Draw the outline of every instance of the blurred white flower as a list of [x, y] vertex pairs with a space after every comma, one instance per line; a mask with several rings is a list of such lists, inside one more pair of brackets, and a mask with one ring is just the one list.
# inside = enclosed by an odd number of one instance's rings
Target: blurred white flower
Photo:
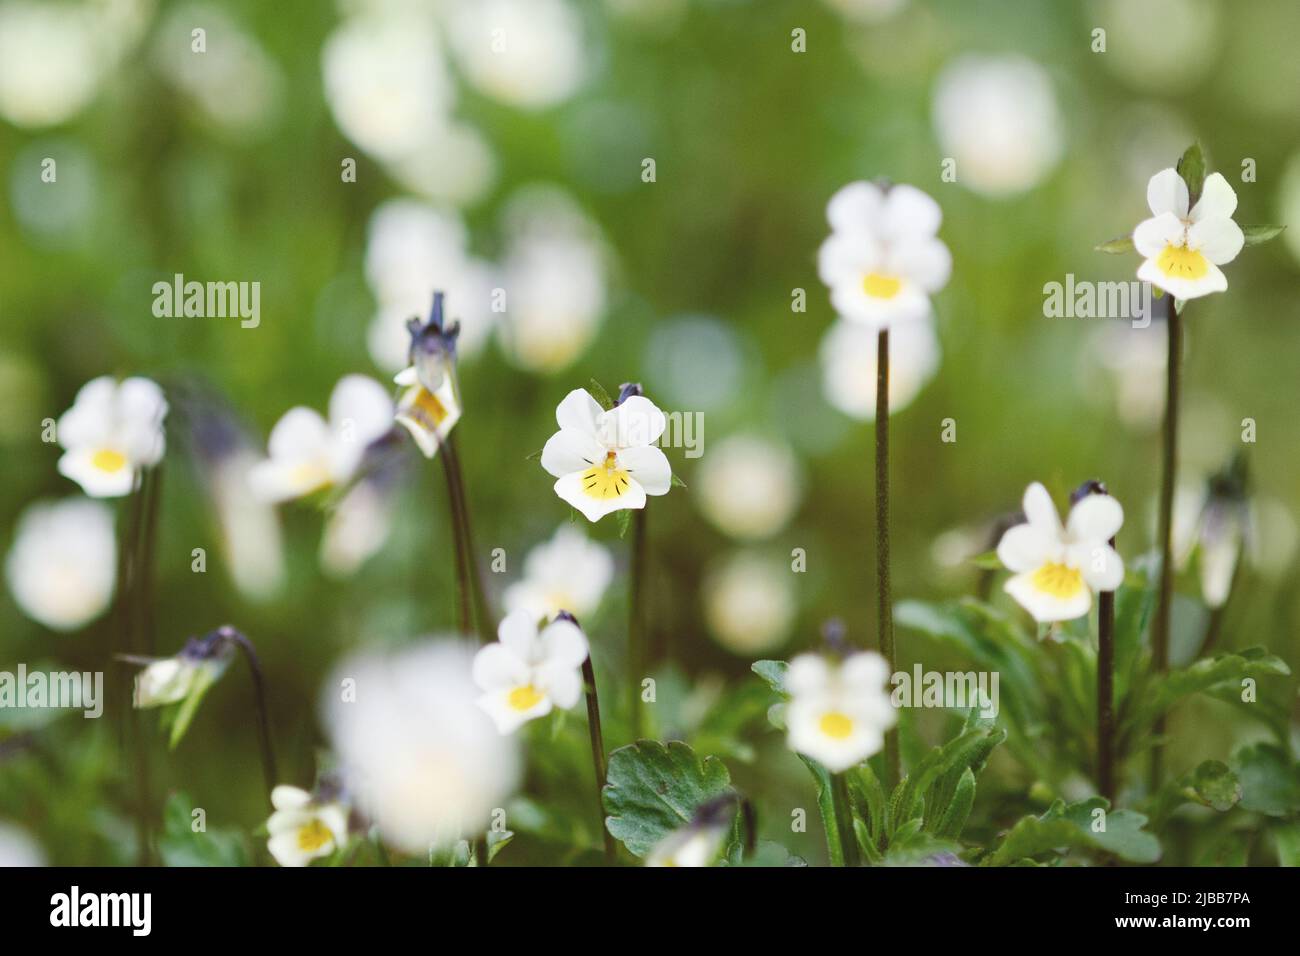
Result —
[[[1089, 337], [1089, 344], [1080, 367], [1080, 383], [1088, 397], [1113, 402], [1116, 414], [1125, 425], [1136, 430], [1148, 430], [1158, 426], [1163, 417], [1167, 343], [1163, 321], [1157, 321], [1145, 328], [1134, 328], [1128, 324], [1109, 323], [1098, 326]], [[1096, 375], [1099, 369], [1110, 379], [1110, 387], [1098, 389]]]
[[374, 480], [363, 480], [356, 483], [335, 506], [326, 524], [321, 543], [320, 556], [321, 564], [326, 573], [335, 578], [349, 577], [382, 548], [390, 533], [395, 504], [392, 487], [385, 482]]
[[588, 655], [588, 642], [579, 627], [569, 619], [560, 618], [545, 625], [539, 632], [537, 619], [528, 611], [514, 611], [501, 621], [498, 631], [499, 640], [483, 647], [477, 652], [473, 664], [473, 680], [484, 693], [477, 700], [479, 707], [492, 718], [501, 734], [511, 734], [526, 722], [547, 715], [555, 706], [566, 710], [577, 704], [583, 693], [582, 665]]
[[584, 388], [571, 391], [557, 407], [556, 417], [559, 430], [545, 443], [541, 458], [542, 467], [558, 479], [553, 487], [557, 495], [593, 522], [616, 510], [644, 508], [647, 495], [666, 495], [671, 488], [672, 469], [664, 453], [653, 444], [666, 429], [666, 417], [647, 397], [631, 395], [607, 412]]
[[289, 785], [279, 785], [270, 793], [274, 811], [266, 823], [269, 836], [267, 849], [281, 867], [300, 867], [308, 865], [312, 860], [328, 856], [346, 842], [348, 830], [348, 809], [338, 802], [317, 803], [307, 791]]
[[1005, 590], [1040, 623], [1069, 620], [1089, 614], [1093, 591], [1113, 591], [1119, 587], [1125, 574], [1122, 559], [1109, 543], [1123, 524], [1123, 510], [1115, 498], [1106, 494], [1086, 494], [1073, 505], [1064, 528], [1047, 490], [1037, 481], [1027, 488], [1022, 505], [1026, 522], [1012, 527], [1004, 534], [996, 549], [999, 560], [1014, 574], [1005, 585]]
[[931, 309], [929, 296], [945, 286], [951, 270], [951, 255], [936, 234], [943, 215], [937, 203], [923, 191], [905, 184], [883, 186], [859, 180], [840, 189], [828, 202], [827, 217], [833, 231], [818, 250], [818, 269], [821, 280], [830, 288], [832, 306], [843, 317], [880, 329], [927, 317]]
[[705, 516], [723, 532], [736, 538], [755, 539], [767, 537], [781, 530], [788, 522], [798, 506], [801, 494], [798, 460], [785, 444], [755, 435], [735, 434], [711, 446], [699, 466], [696, 500]]
[[438, 391], [429, 391], [420, 380], [416, 368], [412, 365], [396, 376], [394, 380], [403, 390], [398, 402], [395, 420], [409, 432], [423, 454], [428, 458], [433, 458], [460, 418], [462, 410], [457, 393], [454, 375], [446, 377]]
[[596, 227], [567, 195], [551, 187], [534, 186], [521, 191], [511, 199], [503, 216], [503, 230], [508, 238], [502, 268], [506, 305], [501, 334], [505, 354], [517, 367], [536, 372], [555, 372], [568, 366], [588, 347], [598, 330], [607, 302], [605, 251]]
[[241, 593], [256, 600], [266, 600], [278, 592], [284, 580], [284, 556], [279, 518], [274, 508], [254, 494], [249, 475], [260, 461], [260, 456], [243, 447], [215, 461], [207, 475], [216, 511], [228, 569], [234, 583]]
[[877, 22], [888, 18], [896, 13], [906, 5], [907, 0], [823, 0], [827, 6], [849, 20], [865, 23]]
[[[1106, 26], [1108, 49], [1097, 60], [1130, 83], [1143, 88], [1173, 93], [1191, 88], [1216, 65], [1216, 50], [1226, 33], [1220, 21], [1220, 6], [1212, 0], [1144, 0], [1140, 4], [1122, 0], [1104, 0], [1096, 13], [1096, 24]], [[1159, 37], [1159, 43], [1152, 43], [1153, 37]]]
[[[1290, 157], [1283, 173], [1276, 200], [1277, 222], [1292, 223], [1300, 222], [1300, 151]], [[1292, 228], [1285, 229], [1280, 237], [1296, 261], [1300, 263], [1300, 228]]]
[[55, 502], [41, 502], [30, 505], [18, 518], [14, 539], [6, 560], [6, 580], [18, 606], [31, 618], [55, 631], [72, 631], [101, 616], [111, 602], [115, 586], [117, 553], [112, 509], [101, 502], [80, 498], [70, 498]]
[[1034, 187], [1059, 162], [1063, 151], [1062, 120], [1049, 76], [1041, 66], [1025, 57], [964, 55], [949, 64], [940, 75], [934, 95], [933, 117], [938, 139], [945, 156], [955, 159], [957, 181], [977, 192], [992, 196], [1014, 195]]
[[[823, 392], [829, 404], [845, 414], [861, 420], [875, 419], [878, 346], [876, 329], [852, 321], [841, 319], [836, 321], [823, 337], [819, 352], [823, 376]], [[942, 356], [932, 320], [925, 318], [893, 326], [889, 336], [889, 373], [888, 396], [891, 415], [906, 408], [935, 374]]]
[[303, 496], [324, 488], [344, 485], [354, 476], [369, 445], [389, 431], [394, 422], [393, 402], [387, 390], [372, 378], [356, 374], [344, 376], [337, 384], [330, 397], [328, 423], [315, 409], [299, 406], [287, 411], [273, 428], [268, 443], [269, 458], [255, 465], [249, 474], [250, 484], [257, 495], [266, 501], [284, 501]]
[[614, 563], [607, 548], [590, 540], [581, 530], [569, 522], [559, 526], [551, 539], [531, 549], [525, 557], [523, 566], [524, 578], [506, 588], [502, 599], [508, 612], [525, 611], [535, 620], [550, 619], [561, 611], [567, 611], [582, 620], [595, 611], [613, 578]]
[[1189, 210], [1189, 189], [1175, 168], [1168, 168], [1154, 175], [1148, 184], [1147, 199], [1153, 217], [1140, 223], [1133, 232], [1134, 247], [1146, 259], [1137, 271], [1137, 278], [1147, 281], [1180, 299], [1189, 299], [1227, 290], [1227, 279], [1218, 267], [1235, 259], [1244, 245], [1243, 231], [1231, 218], [1237, 206], [1237, 196], [1221, 173], [1213, 173], [1206, 177], [1197, 203]]
[[645, 867], [707, 867], [717, 862], [725, 839], [736, 813], [736, 799], [730, 794], [706, 802], [697, 808], [692, 818], [687, 824], [668, 833], [650, 850], [645, 859]]
[[858, 652], [836, 663], [819, 654], [802, 654], [792, 660], [785, 677], [785, 690], [791, 697], [786, 713], [789, 747], [796, 752], [816, 760], [832, 773], [842, 772], [870, 757], [883, 747], [885, 731], [895, 723], [897, 716], [885, 686], [890, 677], [886, 660], [875, 652]]
[[792, 569], [782, 558], [741, 550], [708, 572], [703, 585], [704, 612], [710, 632], [718, 643], [736, 655], [752, 656], [771, 651], [783, 644], [789, 636], [798, 609]]
[[410, 338], [406, 325], [409, 319], [426, 314], [434, 289], [445, 292], [449, 317], [461, 321], [461, 330], [457, 345], [460, 356], [476, 354], [492, 330], [492, 291], [496, 283], [493, 266], [469, 254], [467, 229], [457, 215], [416, 200], [398, 199], [385, 202], [373, 212], [369, 225], [365, 261], [365, 274], [379, 307], [367, 334], [371, 356], [382, 369], [394, 372], [408, 366]]
[[119, 383], [105, 375], [91, 381], [79, 390], [72, 407], [59, 418], [56, 429], [59, 442], [66, 450], [58, 463], [58, 472], [78, 483], [91, 497], [117, 497], [129, 494], [134, 489], [138, 470], [158, 464], [166, 450], [163, 423], [169, 407], [160, 387], [148, 378], [130, 377]]
[[42, 867], [46, 865], [45, 855], [39, 844], [22, 829], [0, 821], [0, 869], [17, 868]]
[[584, 80], [588, 56], [583, 47], [583, 23], [567, 0], [455, 0], [449, 14], [449, 44], [468, 80], [482, 93], [513, 106], [529, 109], [547, 108], [568, 98]]
[[477, 705], [472, 673], [473, 649], [454, 639], [431, 639], [391, 653], [362, 652], [343, 661], [327, 683], [323, 702], [324, 718], [350, 792], [356, 793], [361, 810], [377, 824], [386, 842], [406, 852], [423, 853], [484, 831], [494, 808], [502, 806], [518, 782], [520, 767], [515, 737], [501, 734]]

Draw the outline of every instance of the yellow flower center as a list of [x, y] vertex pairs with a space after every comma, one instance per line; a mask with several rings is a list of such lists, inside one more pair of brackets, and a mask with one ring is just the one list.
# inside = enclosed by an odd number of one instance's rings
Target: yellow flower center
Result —
[[304, 494], [308, 493], [331, 483], [328, 469], [319, 462], [312, 461], [300, 463], [294, 466], [290, 473], [290, 480], [294, 487]]
[[1184, 279], [1199, 279], [1208, 273], [1208, 262], [1200, 252], [1179, 246], [1167, 245], [1157, 260], [1157, 267], [1167, 276]]
[[421, 387], [414, 398], [414, 406], [429, 422], [431, 427], [435, 427], [443, 422], [449, 416], [446, 408], [436, 395]]
[[507, 703], [512, 709], [522, 712], [530, 710], [543, 701], [543, 694], [530, 684], [512, 689], [507, 699]]
[[97, 470], [112, 474], [121, 470], [127, 465], [127, 458], [121, 453], [112, 449], [99, 449], [92, 457], [92, 464]]
[[853, 730], [853, 720], [844, 714], [832, 711], [824, 714], [821, 718], [819, 724], [820, 729], [823, 734], [834, 739], [842, 740], [850, 736]]
[[1084, 587], [1081, 571], [1059, 563], [1049, 562], [1043, 565], [1033, 574], [1032, 583], [1037, 590], [1058, 599], [1066, 599], [1076, 596]]
[[581, 476], [584, 491], [589, 496], [598, 499], [608, 499], [620, 497], [630, 489], [630, 480], [628, 472], [619, 466], [615, 452], [609, 452], [603, 461], [584, 471]]
[[299, 848], [304, 852], [313, 853], [330, 843], [333, 839], [332, 832], [318, 819], [315, 818], [299, 829], [297, 835]]
[[899, 292], [902, 284], [900, 279], [895, 277], [876, 273], [869, 273], [864, 277], [863, 286], [864, 290], [867, 295], [874, 298], [889, 300], [896, 296]]

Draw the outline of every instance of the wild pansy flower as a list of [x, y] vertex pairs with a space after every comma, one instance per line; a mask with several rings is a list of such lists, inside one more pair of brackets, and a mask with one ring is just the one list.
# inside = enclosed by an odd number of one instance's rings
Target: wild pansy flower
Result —
[[164, 724], [170, 724], [169, 744], [174, 747], [182, 738], [207, 691], [223, 676], [234, 654], [235, 645], [229, 638], [230, 630], [222, 628], [201, 637], [190, 637], [178, 653], [170, 657], [154, 658], [119, 655], [119, 659], [144, 666], [135, 676], [133, 702], [137, 709], [175, 707], [165, 714]]
[[788, 732], [788, 744], [795, 752], [816, 760], [833, 773], [838, 773], [858, 764], [882, 749], [886, 730], [896, 723], [896, 713], [885, 687], [890, 675], [888, 664], [882, 656], [874, 652], [855, 652], [836, 662], [820, 654], [802, 654], [792, 659], [784, 680], [784, 688], [791, 697], [785, 716]]
[[558, 527], [552, 539], [531, 549], [524, 559], [522, 580], [508, 586], [502, 596], [507, 612], [527, 611], [534, 620], [549, 619], [564, 610], [580, 619], [595, 611], [613, 578], [614, 563], [607, 548], [591, 540], [578, 528], [567, 522]]
[[1235, 259], [1245, 244], [1242, 229], [1231, 219], [1238, 203], [1235, 193], [1220, 172], [1206, 176], [1198, 201], [1189, 209], [1190, 194], [1187, 183], [1175, 168], [1168, 168], [1154, 175], [1148, 184], [1147, 201], [1153, 217], [1141, 222], [1133, 232], [1133, 245], [1146, 259], [1137, 271], [1137, 278], [1151, 283], [1182, 301], [1227, 290], [1227, 279], [1218, 267]]
[[643, 509], [647, 495], [664, 495], [670, 490], [673, 474], [665, 454], [653, 444], [664, 432], [667, 422], [663, 412], [640, 393], [639, 385], [624, 386], [618, 404], [606, 411], [584, 388], [571, 391], [557, 407], [556, 418], [559, 429], [546, 443], [541, 458], [543, 468], [558, 479], [553, 487], [557, 495], [593, 522], [618, 509]]
[[91, 497], [119, 497], [129, 494], [134, 489], [138, 472], [161, 462], [165, 449], [163, 422], [169, 408], [161, 387], [148, 378], [130, 377], [119, 383], [109, 376], [103, 376], [90, 381], [78, 391], [72, 407], [60, 417], [56, 429], [59, 442], [66, 451], [57, 464], [59, 472], [78, 483]]
[[583, 693], [582, 665], [589, 653], [587, 638], [573, 620], [562, 617], [549, 623], [539, 632], [536, 618], [528, 611], [517, 611], [508, 615], [499, 625], [499, 641], [486, 645], [477, 652], [473, 664], [473, 680], [484, 693], [478, 699], [478, 706], [494, 720], [501, 734], [509, 734], [528, 721], [544, 716], [555, 707], [567, 709], [577, 704]]
[[337, 383], [330, 397], [328, 421], [313, 409], [300, 406], [289, 410], [272, 429], [268, 444], [269, 457], [249, 470], [248, 480], [254, 492], [265, 501], [284, 501], [301, 497], [326, 488], [344, 485], [350, 481], [359, 469], [368, 447], [391, 429], [394, 419], [393, 403], [387, 391], [375, 380], [363, 375], [346, 375]]
[[[838, 319], [822, 338], [819, 350], [824, 397], [833, 408], [855, 419], [869, 421], [876, 418], [876, 398], [878, 347], [878, 333], [876, 329], [851, 320]], [[939, 366], [941, 352], [932, 317], [902, 323], [891, 329], [888, 346], [888, 407], [891, 413], [906, 408], [933, 377]]]
[[645, 860], [646, 867], [707, 867], [717, 862], [737, 807], [736, 797], [731, 793], [711, 799], [700, 805], [686, 825], [670, 832], [651, 849]]
[[1238, 565], [1255, 530], [1251, 506], [1246, 493], [1245, 460], [1238, 456], [1224, 469], [1210, 477], [1203, 493], [1180, 490], [1175, 499], [1173, 535], [1179, 566], [1185, 566], [1195, 551], [1199, 568], [1202, 597], [1209, 608], [1218, 609], [1226, 603], [1231, 592]]
[[99, 617], [110, 605], [115, 588], [117, 555], [112, 508], [99, 501], [76, 497], [54, 502], [38, 502], [28, 507], [20, 516], [5, 567], [9, 587], [19, 608], [32, 619], [56, 631], [72, 631]]
[[1092, 592], [1117, 590], [1125, 575], [1122, 559], [1109, 543], [1123, 524], [1123, 511], [1117, 499], [1105, 494], [1087, 494], [1074, 504], [1063, 527], [1050, 496], [1042, 484], [1035, 482], [1026, 489], [1022, 504], [1026, 522], [1008, 529], [997, 546], [998, 559], [1014, 574], [1006, 583], [1005, 590], [1040, 623], [1070, 620], [1086, 615], [1092, 606]]
[[316, 859], [328, 856], [345, 843], [348, 831], [348, 809], [340, 802], [332, 800], [318, 801], [311, 793], [293, 786], [279, 785], [271, 792], [271, 801], [275, 811], [267, 821], [268, 838], [268, 850], [281, 867], [303, 867]]
[[951, 255], [936, 234], [942, 218], [940, 207], [931, 197], [915, 187], [857, 181], [842, 188], [828, 201], [827, 216], [833, 231], [818, 251], [819, 278], [830, 288], [832, 305], [841, 316], [883, 329], [900, 322], [922, 319], [930, 313], [929, 296], [944, 287], [951, 271]]
[[443, 315], [443, 293], [435, 293], [429, 320], [424, 323], [413, 317], [407, 324], [410, 337], [409, 366], [395, 377], [395, 382], [404, 389], [398, 402], [396, 421], [407, 429], [424, 455], [431, 459], [459, 419], [461, 410], [456, 379], [456, 344], [460, 326], [457, 321], [445, 326]]

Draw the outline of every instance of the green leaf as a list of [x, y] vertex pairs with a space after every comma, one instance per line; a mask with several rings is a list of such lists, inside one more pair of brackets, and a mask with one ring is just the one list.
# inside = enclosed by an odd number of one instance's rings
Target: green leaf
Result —
[[802, 755], [798, 755], [814, 776], [818, 807], [822, 818], [831, 866], [845, 866], [842, 837], [835, 809], [832, 779], [830, 772], [819, 763]]
[[664, 837], [690, 822], [699, 806], [706, 801], [732, 792], [728, 769], [715, 757], [700, 758], [684, 743], [643, 740], [616, 750], [611, 754], [602, 799], [607, 816], [606, 828], [636, 856], [642, 858]]
[[1242, 788], [1236, 776], [1226, 764], [1217, 760], [1207, 760], [1199, 765], [1189, 776], [1186, 785], [1189, 795], [1197, 802], [1221, 812], [1231, 809], [1242, 797]]
[[[1152, 834], [1142, 829], [1148, 819], [1145, 815], [1127, 809], [1109, 810], [1109, 802], [1098, 796], [1065, 807], [1065, 817], [1078, 825], [1095, 846], [1130, 862], [1141, 863], [1153, 863], [1159, 859], [1161, 851], [1158, 839]], [[1096, 809], [1106, 810], [1104, 831], [1093, 832]]]
[[605, 389], [596, 379], [591, 378], [589, 389], [593, 397], [601, 405], [603, 409], [608, 410], [614, 408], [614, 403]]
[[1202, 190], [1206, 173], [1206, 165], [1202, 149], [1199, 143], [1193, 143], [1184, 153], [1178, 162], [1176, 170], [1186, 183], [1189, 193], [1189, 206], [1194, 206], [1199, 198]]
[[511, 843], [515, 835], [513, 831], [507, 830], [493, 830], [489, 829], [486, 838], [488, 850], [488, 862], [495, 860], [496, 856]]
[[675, 472], [671, 476], [671, 485], [674, 487], [680, 487], [686, 490], [687, 486], [686, 484]]
[[966, 768], [960, 777], [952, 799], [942, 813], [933, 829], [934, 834], [941, 838], [958, 838], [965, 824], [973, 805], [976, 788], [976, 781], [974, 773], [970, 768]]
[[1295, 867], [1300, 866], [1300, 821], [1273, 828], [1273, 834], [1280, 867]]
[[1200, 692], [1208, 692], [1223, 685], [1240, 683], [1243, 679], [1271, 675], [1282, 676], [1289, 675], [1290, 669], [1283, 661], [1260, 647], [1251, 647], [1235, 653], [1224, 653], [1212, 658], [1197, 660], [1187, 667], [1164, 675], [1155, 681], [1138, 709], [1139, 723], [1150, 722], [1189, 695]]
[[172, 708], [164, 712], [164, 722], [170, 725], [168, 743], [169, 749], [175, 749], [182, 739], [194, 717], [203, 698], [222, 673], [221, 669], [204, 667], [197, 671], [188, 695]]
[[1258, 245], [1271, 240], [1281, 234], [1286, 227], [1282, 225], [1240, 225], [1243, 234], [1246, 246]]
[[1143, 815], [1129, 810], [1110, 811], [1104, 816], [1106, 831], [1094, 832], [1095, 811], [1110, 806], [1104, 798], [1096, 797], [1067, 806], [1063, 801], [1057, 800], [1042, 817], [1025, 817], [1018, 822], [995, 849], [981, 860], [981, 865], [1007, 865], [1071, 849], [1081, 849], [1111, 853], [1127, 861], [1139, 863], [1152, 863], [1160, 857], [1160, 846], [1155, 836], [1141, 829], [1148, 819]]
[[622, 509], [615, 512], [619, 535], [620, 539], [625, 538], [631, 523], [632, 513], [631, 509]]
[[1094, 251], [1098, 251], [1111, 254], [1120, 254], [1134, 251], [1134, 243], [1131, 235], [1125, 235], [1100, 243], [1094, 247]]
[[751, 664], [751, 670], [769, 684], [772, 689], [778, 693], [785, 694], [784, 685], [785, 676], [789, 668], [789, 664], [785, 661], [767, 660], [761, 660]]
[[864, 763], [846, 772], [850, 799], [854, 804], [855, 816], [861, 818], [865, 825], [874, 849], [883, 844], [886, 809], [888, 798], [881, 783], [868, 764]]
[[1232, 757], [1232, 767], [1241, 785], [1242, 795], [1240, 805], [1245, 809], [1271, 816], [1285, 816], [1300, 809], [1300, 768], [1290, 760], [1288, 753], [1280, 747], [1265, 742], [1241, 748]]
[[[163, 831], [159, 839], [159, 851], [164, 865], [171, 867], [236, 867], [249, 865], [248, 850], [242, 833], [234, 828], [216, 828], [207, 826], [206, 816], [196, 817], [193, 802], [187, 794], [177, 791], [167, 799], [163, 811]], [[203, 829], [195, 831], [202, 819]]]

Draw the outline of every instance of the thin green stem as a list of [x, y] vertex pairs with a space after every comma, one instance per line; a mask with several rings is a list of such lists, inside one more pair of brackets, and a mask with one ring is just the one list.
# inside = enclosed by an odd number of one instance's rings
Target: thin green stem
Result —
[[258, 716], [258, 733], [262, 764], [268, 794], [274, 789], [278, 782], [278, 778], [272, 742], [264, 676], [257, 653], [251, 641], [241, 632], [232, 627], [224, 626], [218, 630], [222, 639], [237, 646], [245, 656], [251, 674]]
[[606, 781], [605, 752], [599, 707], [598, 695], [593, 665], [589, 654], [582, 666], [591, 747], [596, 787], [596, 802], [598, 826], [602, 834], [606, 862], [612, 866], [617, 860], [614, 838], [605, 825], [603, 802], [603, 791]]
[[[1154, 668], [1158, 674], [1168, 670], [1173, 591], [1172, 515], [1176, 476], [1179, 404], [1181, 379], [1182, 321], [1171, 294], [1166, 293], [1167, 309], [1167, 375], [1162, 450], [1162, 467], [1158, 519], [1158, 533], [1161, 558], [1157, 605], [1154, 618], [1151, 642]], [[1162, 772], [1163, 742], [1166, 726], [1166, 715], [1162, 713], [1156, 720], [1153, 730], [1156, 741], [1151, 753], [1149, 772], [1149, 791], [1154, 792], [1158, 788]]]
[[[890, 674], [896, 670], [896, 651], [893, 625], [890, 570], [889, 505], [889, 333], [887, 328], [878, 333], [877, 352], [877, 377], [875, 435], [876, 527], [876, 543], [878, 618], [877, 626], [878, 642]], [[900, 780], [900, 762], [898, 732], [896, 726], [886, 733], [885, 747], [889, 778], [886, 785], [891, 788]]]
[[[1097, 763], [1098, 785], [1101, 794], [1114, 806], [1115, 798], [1114, 684], [1114, 651], [1115, 595], [1113, 591], [1103, 591], [1099, 599], [1097, 677], [1097, 728], [1098, 746]], [[1114, 538], [1110, 544], [1114, 548]]]
[[462, 515], [463, 507], [453, 469], [453, 460], [447, 445], [443, 443], [440, 449], [447, 491], [449, 515], [451, 519], [457, 596], [457, 626], [459, 633], [467, 637], [472, 632], [468, 562], [464, 537]]
[[643, 721], [640, 684], [645, 663], [643, 594], [647, 544], [646, 511], [644, 507], [633, 512], [629, 598], [628, 642], [627, 654], [628, 668], [629, 717], [633, 740], [639, 739], [643, 731]]
[[450, 466], [451, 479], [456, 488], [456, 495], [459, 502], [465, 559], [475, 610], [478, 633], [482, 644], [492, 643], [495, 636], [495, 619], [486, 592], [480, 564], [477, 558], [472, 528], [471, 513], [454, 435], [449, 435], [443, 449]]
[[840, 845], [840, 866], [854, 867], [859, 865], [860, 859], [856, 836], [852, 823], [853, 819], [846, 778], [843, 773], [831, 773], [832, 801], [837, 833]]

